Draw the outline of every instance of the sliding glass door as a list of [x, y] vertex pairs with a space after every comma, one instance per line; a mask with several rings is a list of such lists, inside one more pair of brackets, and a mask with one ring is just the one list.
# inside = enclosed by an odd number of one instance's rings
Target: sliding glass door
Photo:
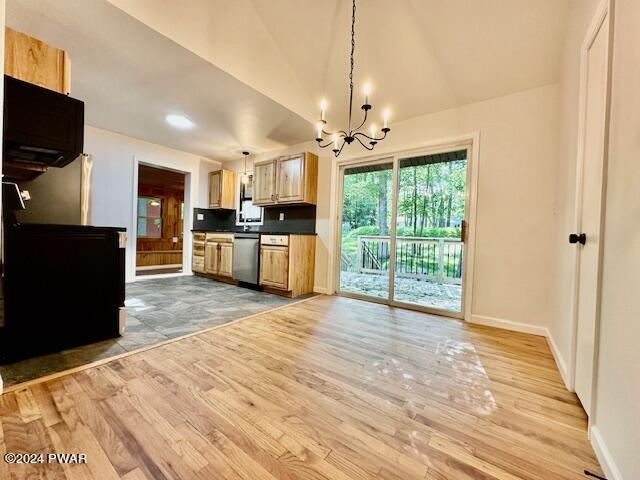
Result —
[[462, 313], [462, 278], [464, 258], [464, 244], [461, 237], [465, 218], [467, 163], [467, 150], [399, 159], [399, 181], [396, 223], [395, 261], [393, 299], [398, 302], [456, 313]]
[[393, 179], [393, 161], [383, 161], [376, 163], [349, 167], [342, 169], [342, 202], [340, 243], [341, 247], [340, 264], [339, 291], [384, 300], [389, 299], [391, 250], [389, 239], [392, 213]]
[[340, 168], [340, 221], [340, 260], [338, 293], [459, 317], [462, 316], [464, 303], [465, 235], [467, 204], [468, 150], [464, 148], [459, 150], [386, 159], [373, 163], [346, 165]]

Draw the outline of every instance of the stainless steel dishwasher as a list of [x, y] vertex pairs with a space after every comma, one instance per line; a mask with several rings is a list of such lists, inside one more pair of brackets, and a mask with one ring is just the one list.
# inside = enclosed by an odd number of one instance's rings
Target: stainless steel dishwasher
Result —
[[259, 233], [234, 233], [234, 240], [233, 265], [233, 278], [241, 282], [254, 285], [258, 285], [259, 263], [259, 241], [260, 237]]

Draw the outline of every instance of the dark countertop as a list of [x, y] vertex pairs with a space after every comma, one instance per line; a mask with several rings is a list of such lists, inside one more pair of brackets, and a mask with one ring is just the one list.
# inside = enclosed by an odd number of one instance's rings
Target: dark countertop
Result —
[[227, 233], [231, 234], [238, 233], [257, 233], [263, 235], [310, 235], [315, 236], [318, 234], [314, 232], [304, 232], [282, 231], [259, 231], [251, 230], [243, 231], [242, 229], [232, 230], [222, 230], [200, 229], [192, 229], [191, 232], [208, 233]]

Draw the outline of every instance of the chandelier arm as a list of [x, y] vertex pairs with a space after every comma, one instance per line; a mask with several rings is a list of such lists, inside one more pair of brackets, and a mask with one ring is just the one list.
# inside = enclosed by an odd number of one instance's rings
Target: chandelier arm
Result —
[[343, 141], [342, 144], [339, 150], [334, 150], [334, 154], [336, 158], [340, 155], [346, 143], [343, 139]]
[[324, 145], [321, 144], [321, 142], [318, 142], [318, 146], [321, 148], [326, 148], [332, 145], [332, 143], [334, 142], [330, 141]]
[[[374, 149], [374, 146], [372, 145], [369, 146], [362, 142], [362, 140], [357, 136], [358, 134], [357, 132], [355, 135], [354, 133], [354, 138], [366, 149], [370, 151]], [[364, 135], [360, 133], [358, 133], [361, 135]]]
[[368, 113], [368, 109], [364, 109], [364, 118], [362, 122], [358, 127], [353, 130], [354, 133], [357, 132], [363, 127], [367, 120]]
[[357, 132], [353, 135], [356, 139], [358, 135], [360, 135], [372, 141], [374, 141], [378, 142], [383, 140], [386, 136], [386, 132], [383, 132], [383, 136], [379, 137], [372, 137], [362, 132]]
[[338, 130], [335, 132], [328, 132], [324, 130], [322, 130], [322, 132], [324, 135], [331, 136], [335, 133], [342, 134], [343, 137], [348, 135], [347, 134], [344, 130]]

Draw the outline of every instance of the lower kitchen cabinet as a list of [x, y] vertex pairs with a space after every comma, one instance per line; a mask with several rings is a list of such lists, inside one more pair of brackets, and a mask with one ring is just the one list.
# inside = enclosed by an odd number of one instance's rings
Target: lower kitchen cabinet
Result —
[[205, 268], [205, 273], [216, 275], [218, 272], [219, 244], [216, 242], [207, 242], [205, 249], [205, 262], [204, 260]]
[[287, 246], [279, 246], [261, 245], [260, 268], [260, 284], [273, 287], [284, 290], [288, 290], [288, 259], [289, 255]]
[[218, 271], [218, 275], [231, 277], [233, 272], [232, 273], [233, 265], [233, 243], [219, 243], [219, 254]]
[[293, 297], [313, 292], [315, 256], [315, 245], [316, 237], [312, 235], [295, 235], [262, 235], [260, 250], [260, 285], [271, 291]]
[[194, 233], [192, 268], [193, 273], [200, 273], [222, 277], [232, 277], [233, 259], [233, 242], [234, 238], [232, 234], [206, 233]]
[[195, 252], [192, 258], [192, 271], [198, 273], [205, 273], [205, 270], [204, 255], [196, 255]]

